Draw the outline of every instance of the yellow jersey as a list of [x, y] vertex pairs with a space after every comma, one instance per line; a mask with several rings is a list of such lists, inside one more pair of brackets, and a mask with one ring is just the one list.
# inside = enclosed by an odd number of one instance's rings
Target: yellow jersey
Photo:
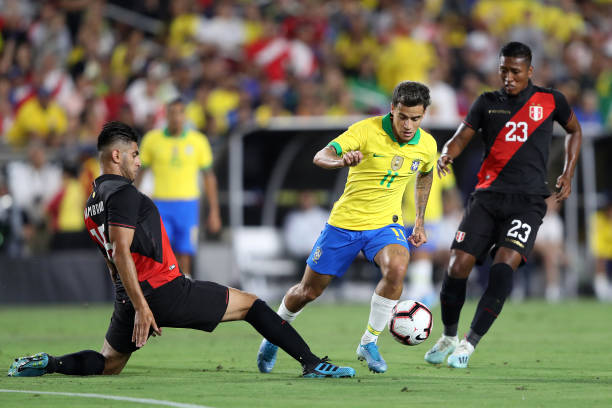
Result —
[[18, 112], [13, 125], [8, 132], [7, 136], [7, 140], [12, 146], [17, 147], [25, 146], [28, 142], [29, 138], [32, 133], [45, 140], [49, 137], [51, 132], [54, 132], [61, 135], [67, 130], [67, 118], [65, 113], [58, 103], [54, 101], [49, 102], [47, 109], [43, 108], [37, 98], [32, 98], [21, 106]]
[[156, 129], [148, 132], [143, 138], [140, 149], [141, 162], [144, 167], [149, 167], [153, 170], [154, 182], [153, 198], [169, 200], [187, 200], [198, 199], [200, 195], [199, 178], [199, 170], [209, 169], [213, 163], [213, 157], [209, 142], [204, 134], [191, 129], [186, 129], [178, 136], [171, 136], [167, 129]]
[[604, 213], [606, 212], [600, 210], [593, 214], [591, 217], [592, 224], [591, 239], [592, 252], [596, 258], [612, 259], [612, 220]]
[[403, 224], [402, 211], [402, 198], [408, 181], [416, 176], [417, 172], [426, 173], [432, 171], [436, 162], [437, 152], [436, 141], [431, 135], [419, 128], [413, 138], [408, 143], [399, 143], [393, 132], [390, 114], [362, 120], [350, 126], [348, 130], [330, 142], [338, 155], [348, 151], [360, 150], [364, 158], [358, 165], [350, 167], [344, 191], [342, 195], [334, 205], [328, 221], [330, 225], [345, 229], [359, 231], [377, 229], [392, 223]]
[[[440, 178], [436, 175], [434, 175], [430, 192], [424, 217], [425, 221], [440, 221], [443, 216], [443, 192], [452, 188], [457, 184], [452, 169], [447, 175]], [[408, 182], [404, 193], [402, 210], [405, 225], [414, 225], [416, 216], [415, 195], [416, 178], [411, 178]]]

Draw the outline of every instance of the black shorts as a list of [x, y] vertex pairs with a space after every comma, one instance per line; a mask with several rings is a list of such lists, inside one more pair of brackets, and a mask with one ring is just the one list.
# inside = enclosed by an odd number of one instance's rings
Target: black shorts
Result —
[[513, 249], [521, 254], [524, 263], [532, 249], [535, 241], [536, 235], [546, 211], [545, 197], [540, 195], [532, 195], [489, 192], [475, 192], [470, 198], [464, 215], [453, 242], [450, 248], [464, 251], [476, 257], [478, 264], [482, 264], [490, 251], [493, 257], [500, 246]]
[[[140, 282], [146, 299], [153, 314], [158, 327], [165, 327], [188, 328], [212, 332], [221, 320], [226, 311], [229, 298], [229, 288], [213, 282], [201, 281], [191, 281], [183, 276], [180, 276], [154, 290], [147, 282]], [[132, 339], [135, 312], [132, 304], [128, 298], [115, 300], [114, 310], [109, 327], [106, 334], [106, 340], [116, 350], [122, 353], [130, 353], [138, 349]]]

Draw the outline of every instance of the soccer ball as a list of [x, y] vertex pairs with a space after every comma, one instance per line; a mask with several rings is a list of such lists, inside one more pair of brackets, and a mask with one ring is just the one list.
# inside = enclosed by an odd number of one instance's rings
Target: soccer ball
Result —
[[417, 301], [411, 300], [405, 300], [398, 303], [392, 310], [391, 317], [389, 323], [389, 330], [394, 339], [402, 344], [412, 346], [420, 344], [430, 336], [433, 323], [432, 313], [425, 305]]

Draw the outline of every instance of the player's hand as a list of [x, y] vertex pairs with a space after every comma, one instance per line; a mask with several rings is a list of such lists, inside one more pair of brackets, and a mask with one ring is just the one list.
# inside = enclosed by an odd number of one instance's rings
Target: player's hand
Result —
[[443, 154], [445, 155], [441, 155], [437, 162], [437, 170], [439, 178], [449, 173], [450, 171], [449, 165], [453, 164], [453, 160], [450, 156]]
[[149, 335], [150, 329], [153, 329], [152, 335], [154, 336], [162, 334], [161, 330], [156, 323], [152, 312], [147, 305], [143, 310], [136, 310], [135, 314], [132, 340], [138, 348], [143, 347], [146, 343]]
[[420, 226], [414, 226], [412, 234], [408, 237], [408, 241], [414, 246], [418, 248], [419, 247], [427, 242], [427, 238], [424, 227]]
[[222, 224], [221, 219], [219, 213], [215, 211], [211, 211], [208, 216], [207, 221], [207, 226], [208, 230], [212, 235], [216, 234], [221, 230]]
[[359, 151], [357, 150], [355, 151], [348, 151], [344, 153], [342, 157], [343, 165], [344, 166], [355, 166], [360, 163], [363, 158], [363, 154]]
[[556, 202], [560, 203], [561, 202], [568, 198], [571, 192], [571, 178], [568, 174], [564, 173], [558, 177], [556, 185], [557, 191], [554, 195]]

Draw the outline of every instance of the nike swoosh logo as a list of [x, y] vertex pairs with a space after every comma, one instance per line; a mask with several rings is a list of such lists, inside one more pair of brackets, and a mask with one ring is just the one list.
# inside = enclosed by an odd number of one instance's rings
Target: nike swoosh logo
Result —
[[384, 157], [386, 156], [374, 153], [373, 156], [374, 157]]

